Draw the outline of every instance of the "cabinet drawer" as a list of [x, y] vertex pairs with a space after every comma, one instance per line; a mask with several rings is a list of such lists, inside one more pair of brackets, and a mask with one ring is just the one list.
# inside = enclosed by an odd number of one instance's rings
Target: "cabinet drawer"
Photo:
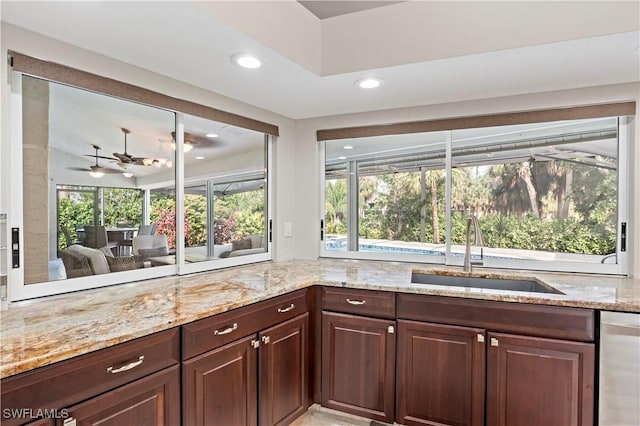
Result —
[[216, 348], [235, 340], [257, 332], [263, 329], [294, 317], [307, 311], [306, 289], [298, 291], [210, 317], [187, 324], [182, 327], [182, 359], [187, 359]]
[[322, 302], [322, 310], [350, 313], [385, 318], [395, 318], [395, 293], [369, 290], [349, 289], [341, 288], [323, 287]]
[[[60, 409], [130, 382], [170, 366], [175, 365], [179, 362], [179, 328], [174, 328], [131, 341], [37, 369], [2, 380], [2, 389], [1, 404], [3, 408], [37, 409]], [[2, 418], [2, 425], [24, 424], [24, 420]]]
[[594, 311], [589, 309], [561, 307], [457, 298], [440, 296], [433, 296], [399, 293], [397, 306], [398, 312], [398, 318], [483, 328], [488, 330], [544, 337], [590, 342], [594, 340]]

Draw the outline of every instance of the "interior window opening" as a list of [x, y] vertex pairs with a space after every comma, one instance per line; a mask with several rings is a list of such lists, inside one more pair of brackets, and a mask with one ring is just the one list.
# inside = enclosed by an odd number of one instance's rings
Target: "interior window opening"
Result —
[[[421, 254], [423, 262], [461, 265], [465, 253], [467, 220], [476, 218], [483, 238], [470, 241], [472, 248], [471, 259], [485, 266], [556, 270], [584, 270], [585, 266], [590, 272], [621, 271], [619, 253], [619, 225], [624, 215], [619, 201], [626, 190], [626, 176], [620, 162], [620, 120], [616, 117], [574, 120], [412, 134], [325, 141], [324, 214], [326, 236], [322, 242], [322, 255], [339, 257], [341, 253], [360, 253], [367, 258], [375, 258], [376, 254], [397, 255], [397, 259], [416, 260], [407, 255]], [[451, 153], [448, 161], [447, 148]]]
[[[22, 201], [15, 211], [16, 223], [21, 231], [21, 248], [25, 261], [12, 271], [9, 287], [9, 300], [20, 300], [156, 277], [195, 272], [271, 259], [269, 199], [269, 167], [272, 138], [262, 132], [138, 103], [14, 72], [13, 80], [21, 101], [16, 104], [16, 137], [23, 139], [10, 153], [21, 159], [22, 179]], [[178, 232], [178, 223], [185, 227]]]

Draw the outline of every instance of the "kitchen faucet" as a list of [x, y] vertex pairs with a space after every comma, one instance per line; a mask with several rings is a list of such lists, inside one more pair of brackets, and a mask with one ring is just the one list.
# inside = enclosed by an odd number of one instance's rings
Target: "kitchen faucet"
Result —
[[474, 245], [481, 247], [481, 260], [483, 256], [482, 247], [484, 244], [482, 234], [477, 217], [475, 215], [471, 215], [467, 220], [466, 228], [465, 241], [466, 242], [464, 259], [463, 270], [465, 272], [472, 272], [471, 249], [470, 238], [471, 226], [473, 223], [474, 234], [475, 240]]

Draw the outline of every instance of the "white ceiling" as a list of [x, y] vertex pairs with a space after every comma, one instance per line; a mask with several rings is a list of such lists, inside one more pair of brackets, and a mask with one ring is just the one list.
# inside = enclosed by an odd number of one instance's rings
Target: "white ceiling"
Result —
[[[296, 119], [600, 85], [640, 81], [638, 2], [469, 2], [453, 3], [408, 1], [320, 20], [297, 2], [192, 2], [23, 2], [1, 1], [0, 6], [3, 21], [191, 84]], [[258, 70], [239, 69], [229, 62], [230, 55], [239, 51], [250, 51], [263, 59], [264, 67]], [[385, 80], [381, 89], [366, 92], [353, 86], [355, 81], [368, 75]], [[445, 20], [451, 10], [442, 8], [451, 4], [455, 6], [455, 19]], [[372, 46], [367, 46], [367, 40], [377, 40]], [[487, 12], [479, 18], [478, 8]]]

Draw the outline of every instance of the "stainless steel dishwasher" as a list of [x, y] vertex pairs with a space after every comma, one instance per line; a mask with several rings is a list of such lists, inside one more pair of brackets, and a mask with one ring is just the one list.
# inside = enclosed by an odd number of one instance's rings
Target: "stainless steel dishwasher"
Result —
[[600, 319], [600, 347], [599, 400], [599, 426], [640, 426], [640, 314], [612, 312], [602, 312]]

